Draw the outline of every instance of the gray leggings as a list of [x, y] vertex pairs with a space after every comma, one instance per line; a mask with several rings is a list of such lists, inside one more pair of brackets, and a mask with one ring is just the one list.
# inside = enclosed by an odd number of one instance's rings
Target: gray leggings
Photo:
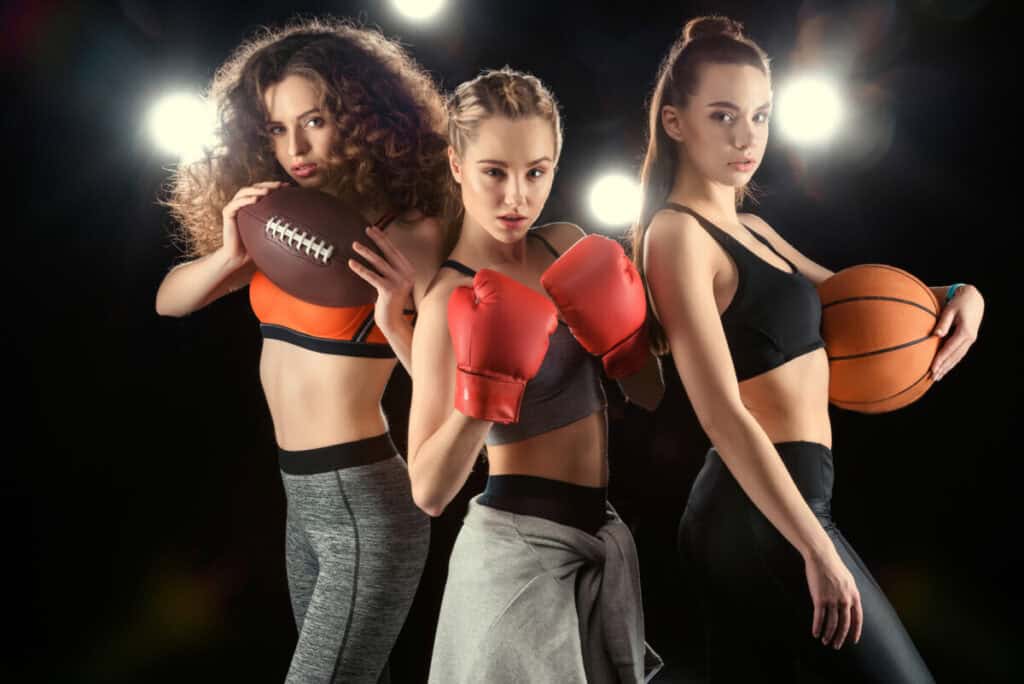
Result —
[[429, 547], [430, 519], [413, 504], [407, 467], [386, 433], [376, 437], [297, 453], [279, 450], [281, 473], [287, 499], [286, 550], [287, 575], [298, 639], [286, 680], [287, 684], [341, 682], [375, 684], [388, 681], [387, 661], [416, 592]]

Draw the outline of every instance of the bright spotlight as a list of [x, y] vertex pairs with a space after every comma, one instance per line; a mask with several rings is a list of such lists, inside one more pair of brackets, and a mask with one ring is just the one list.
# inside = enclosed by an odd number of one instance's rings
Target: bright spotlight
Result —
[[216, 122], [215, 109], [212, 104], [195, 95], [186, 93], [174, 93], [163, 96], [152, 105], [148, 117], [148, 126], [151, 137], [160, 150], [186, 161], [198, 159], [205, 149], [216, 144], [215, 129]]
[[421, 21], [429, 19], [436, 15], [442, 8], [444, 4], [444, 0], [392, 0], [392, 3], [396, 10], [408, 19]]
[[602, 176], [592, 185], [589, 195], [590, 206], [593, 214], [598, 220], [606, 225], [612, 226], [629, 224], [637, 218], [640, 209], [641, 197], [639, 185], [632, 177], [622, 174], [614, 173]]
[[792, 80], [783, 87], [777, 100], [777, 116], [782, 133], [791, 140], [800, 144], [820, 144], [828, 141], [835, 133], [843, 119], [843, 104], [836, 85], [832, 80], [818, 76], [804, 76]]

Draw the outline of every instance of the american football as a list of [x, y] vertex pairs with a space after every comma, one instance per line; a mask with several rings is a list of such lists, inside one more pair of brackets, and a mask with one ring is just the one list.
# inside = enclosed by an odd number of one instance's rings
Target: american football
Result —
[[377, 291], [348, 267], [349, 257], [366, 263], [350, 246], [357, 239], [378, 253], [375, 243], [363, 232], [368, 222], [352, 207], [332, 196], [317, 190], [298, 187], [285, 187], [273, 191], [254, 204], [243, 207], [238, 211], [237, 222], [240, 239], [258, 268], [276, 285], [293, 296], [321, 306], [356, 306], [374, 302]]

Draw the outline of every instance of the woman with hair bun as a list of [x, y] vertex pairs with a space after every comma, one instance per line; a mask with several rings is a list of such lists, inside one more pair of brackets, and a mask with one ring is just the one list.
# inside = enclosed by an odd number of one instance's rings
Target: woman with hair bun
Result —
[[[652, 313], [648, 329], [656, 352], [671, 353], [684, 388], [713, 446], [694, 484], [678, 531], [682, 560], [695, 576], [709, 634], [708, 658], [712, 681], [797, 681], [807, 672], [831, 681], [931, 682], [932, 676], [878, 584], [833, 522], [830, 512], [833, 472], [828, 404], [829, 368], [820, 333], [821, 306], [815, 286], [833, 274], [796, 250], [758, 216], [736, 212], [765, 151], [772, 103], [768, 58], [735, 22], [722, 16], [691, 19], [662, 64], [650, 104], [649, 142], [642, 170], [643, 207], [633, 236], [634, 259], [648, 286]], [[984, 305], [976, 287], [932, 287], [945, 304], [935, 331], [943, 336], [954, 330], [938, 352], [931, 371], [937, 380], [956, 365], [976, 337]]]
[[410, 474], [417, 505], [437, 516], [461, 489], [484, 443], [490, 472], [484, 493], [472, 500], [452, 553], [431, 662], [430, 683], [445, 684], [536, 682], [645, 682], [661, 664], [645, 644], [636, 553], [630, 531], [607, 504], [607, 417], [601, 370], [620, 381], [629, 397], [650, 411], [663, 394], [660, 370], [642, 331], [647, 306], [640, 277], [618, 243], [563, 222], [531, 228], [549, 196], [563, 140], [558, 110], [552, 94], [536, 77], [504, 68], [459, 85], [449, 100], [449, 164], [462, 207], [460, 238], [423, 299], [413, 344], [413, 393], [409, 427]]
[[[240, 46], [217, 72], [209, 94], [219, 109], [221, 145], [198, 163], [182, 165], [173, 176], [167, 204], [179, 222], [193, 259], [170, 270], [157, 291], [156, 308], [160, 315], [184, 316], [246, 285], [264, 337], [259, 373], [273, 422], [287, 504], [285, 551], [288, 581], [298, 638], [286, 682], [388, 682], [387, 661], [416, 591], [429, 547], [429, 520], [413, 503], [407, 468], [391, 440], [379, 402], [397, 362], [409, 369], [414, 308], [451, 244], [438, 219], [447, 200], [443, 101], [430, 78], [399, 46], [376, 31], [333, 20], [308, 20], [260, 33]], [[345, 200], [362, 214], [380, 256], [358, 241], [355, 248], [370, 266], [350, 260], [349, 267], [377, 289], [376, 303], [350, 307], [321, 307], [290, 296], [258, 271], [238, 238], [237, 212], [286, 184], [318, 189]]]

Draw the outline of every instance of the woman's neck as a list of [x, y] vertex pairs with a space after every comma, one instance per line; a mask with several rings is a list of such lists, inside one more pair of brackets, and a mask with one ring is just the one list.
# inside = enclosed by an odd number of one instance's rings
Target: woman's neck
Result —
[[684, 205], [717, 224], [734, 225], [739, 223], [735, 200], [736, 196], [735, 187], [712, 182], [704, 178], [692, 178], [693, 174], [678, 174], [666, 201]]
[[357, 211], [368, 225], [377, 225], [383, 218], [389, 214], [394, 213], [392, 209], [367, 202], [366, 198], [360, 196], [356, 194], [348, 195], [343, 194], [330, 184], [320, 188], [320, 190], [338, 199]]
[[463, 220], [459, 239], [451, 254], [459, 259], [480, 264], [506, 265], [514, 268], [524, 266], [527, 259], [527, 247], [525, 237], [515, 242], [505, 243], [496, 239], [481, 226], [466, 215]]

